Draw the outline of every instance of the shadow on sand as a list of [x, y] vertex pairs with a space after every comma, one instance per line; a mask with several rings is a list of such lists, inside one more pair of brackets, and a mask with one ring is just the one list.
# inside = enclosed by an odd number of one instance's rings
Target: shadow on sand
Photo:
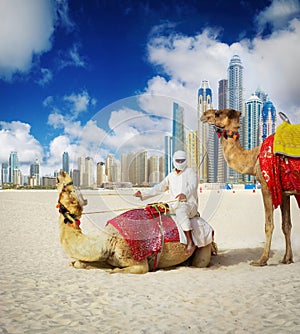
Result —
[[[240, 264], [241, 263], [249, 263], [258, 259], [259, 259], [263, 251], [263, 247], [260, 247], [256, 248], [246, 248], [240, 249], [224, 250], [218, 251], [218, 255], [214, 256], [211, 257], [210, 266], [211, 269], [217, 269], [221, 267], [226, 267]], [[270, 251], [270, 257], [272, 257], [274, 253], [275, 252]]]

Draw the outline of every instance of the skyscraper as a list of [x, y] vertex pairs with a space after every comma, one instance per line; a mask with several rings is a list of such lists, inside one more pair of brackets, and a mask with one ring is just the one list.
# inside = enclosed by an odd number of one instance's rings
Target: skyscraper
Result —
[[33, 181], [33, 185], [35, 186], [39, 186], [40, 184], [40, 164], [37, 158], [36, 160], [32, 165], [31, 163], [30, 170], [30, 177], [31, 177]]
[[164, 139], [165, 157], [164, 161], [165, 165], [165, 176], [169, 174], [172, 170], [173, 166], [172, 159], [173, 154], [172, 147], [172, 137], [170, 136], [165, 136]]
[[9, 182], [8, 173], [9, 175], [8, 170], [8, 163], [2, 163], [1, 174], [1, 178], [2, 184]]
[[266, 139], [270, 134], [274, 133], [276, 129], [277, 123], [276, 109], [271, 101], [267, 101], [264, 105], [262, 109], [261, 117], [260, 122], [260, 143]]
[[[252, 95], [246, 102], [244, 122], [244, 147], [246, 150], [250, 150], [254, 148], [259, 145], [259, 138], [260, 120], [262, 109], [263, 104], [260, 98], [259, 99], [256, 95]], [[248, 175], [244, 175], [244, 180], [248, 182], [252, 182], [255, 180], [254, 176]]]
[[96, 183], [97, 187], [101, 187], [105, 181], [105, 163], [103, 162], [99, 162], [97, 163], [96, 174]]
[[179, 150], [185, 150], [185, 141], [184, 120], [184, 114], [183, 116], [184, 109], [178, 103], [174, 102], [173, 103], [173, 119], [172, 140], [173, 150], [171, 151], [175, 152]]
[[62, 156], [62, 170], [68, 173], [69, 173], [69, 156], [68, 152], [64, 152]]
[[15, 151], [10, 153], [9, 162], [9, 177], [9, 182], [14, 183], [16, 183], [16, 180], [14, 180], [15, 170], [18, 170], [18, 160], [17, 151], [16, 153]]
[[[216, 182], [221, 183], [222, 183], [226, 182], [227, 178], [227, 171], [228, 169], [227, 164], [225, 160], [222, 147], [220, 143], [220, 140], [218, 140], [217, 151], [217, 178]], [[218, 109], [221, 110], [225, 109], [227, 107], [228, 89], [228, 81], [227, 79], [223, 79], [219, 81], [218, 90]]]
[[197, 131], [195, 130], [190, 130], [189, 129], [186, 143], [186, 147], [188, 166], [192, 168], [193, 168], [196, 173], [198, 173], [198, 160], [199, 162], [198, 153], [198, 140]]
[[207, 145], [208, 141], [208, 123], [201, 123], [200, 119], [203, 113], [207, 110], [212, 108], [212, 92], [210, 88], [207, 80], [203, 80], [200, 87], [198, 91], [197, 105], [198, 127], [198, 136], [199, 144], [198, 151], [199, 149], [198, 160], [199, 158], [198, 165], [198, 174], [199, 180], [206, 182], [208, 179], [208, 149]]
[[234, 55], [231, 59], [229, 64], [228, 71], [228, 108], [234, 109], [240, 111], [243, 115], [244, 103], [244, 98], [243, 75], [243, 71], [244, 69], [240, 58], [238, 55]]
[[148, 160], [148, 178], [149, 182], [151, 185], [159, 183], [161, 181], [160, 174], [160, 161], [158, 156], [151, 156]]
[[[243, 145], [243, 127], [244, 121], [243, 123], [244, 109], [244, 94], [243, 77], [243, 73], [244, 69], [240, 58], [238, 55], [234, 55], [231, 59], [229, 64], [228, 71], [228, 98], [227, 103], [229, 108], [237, 110], [241, 112], [240, 125], [241, 123], [240, 132], [240, 141]], [[228, 172], [227, 179], [235, 182], [240, 181], [243, 179], [242, 175], [228, 167]]]
[[147, 151], [138, 151], [134, 156], [133, 160], [131, 161], [129, 174], [130, 176], [130, 183], [131, 181], [133, 185], [141, 185], [148, 182], [148, 168], [147, 155]]

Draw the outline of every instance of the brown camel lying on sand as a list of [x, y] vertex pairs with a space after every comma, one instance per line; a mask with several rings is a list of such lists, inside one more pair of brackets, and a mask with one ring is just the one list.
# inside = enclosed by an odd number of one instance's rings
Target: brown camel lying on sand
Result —
[[[215, 127], [216, 131], [219, 135], [225, 159], [230, 167], [241, 174], [248, 174], [256, 176], [256, 179], [260, 182], [263, 199], [265, 215], [265, 229], [266, 241], [263, 253], [259, 259], [251, 263], [253, 265], [262, 266], [266, 265], [269, 258], [272, 235], [274, 227], [273, 209], [272, 197], [264, 177], [263, 176], [258, 157], [260, 152], [260, 146], [250, 150], [246, 150], [240, 145], [238, 132], [240, 125], [239, 119], [241, 114], [238, 110], [226, 109], [224, 110], [208, 110], [204, 112], [201, 118], [201, 122], [207, 122]], [[286, 250], [283, 258], [282, 263], [289, 264], [293, 262], [293, 257], [291, 243], [291, 232], [290, 199], [290, 195], [298, 195], [297, 191], [290, 191], [288, 192], [282, 191], [282, 201], [280, 205], [282, 217], [282, 229], [285, 236], [286, 244]]]
[[[76, 268], [99, 268], [108, 266], [112, 269], [106, 269], [112, 272], [140, 274], [149, 272], [149, 257], [137, 262], [133, 257], [131, 250], [127, 243], [116, 228], [110, 224], [106, 225], [105, 229], [101, 231], [96, 235], [84, 235], [78, 223], [83, 211], [84, 201], [77, 196], [72, 180], [68, 173], [61, 171], [57, 178], [57, 188], [59, 192], [58, 206], [60, 209], [59, 223], [60, 233], [60, 241], [66, 253], [72, 258], [77, 260], [71, 264]], [[192, 255], [186, 255], [185, 249], [185, 245], [178, 242], [169, 242], [164, 244], [156, 266], [157, 269], [165, 268], [177, 265], [187, 260]], [[207, 267], [210, 261], [212, 249], [212, 243], [204, 247], [196, 249], [192, 261], [192, 265], [198, 267]]]

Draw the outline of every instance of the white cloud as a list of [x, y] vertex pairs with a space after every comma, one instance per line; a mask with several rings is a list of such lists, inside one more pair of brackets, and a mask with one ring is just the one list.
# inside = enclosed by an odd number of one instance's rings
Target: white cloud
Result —
[[9, 156], [12, 151], [18, 151], [19, 167], [25, 175], [29, 175], [29, 165], [33, 163], [37, 159], [42, 160], [43, 156], [43, 150], [39, 142], [34, 138], [30, 132], [31, 128], [29, 124], [24, 123], [17, 121], [11, 122], [0, 122], [0, 140], [1, 144], [0, 157], [0, 162], [8, 162]]
[[31, 68], [34, 55], [39, 55], [51, 48], [51, 36], [54, 30], [54, 20], [52, 7], [50, 1], [30, 0], [26, 1], [20, 0], [0, 0], [0, 77], [6, 80], [11, 80], [15, 72], [28, 72]]
[[59, 62], [59, 69], [63, 69], [63, 68], [72, 66], [77, 67], [86, 67], [87, 65], [86, 61], [83, 56], [82, 57], [79, 53], [79, 46], [78, 44], [74, 44], [73, 47], [66, 52], [66, 51], [61, 52]]
[[95, 104], [94, 98], [92, 101], [87, 91], [83, 91], [82, 93], [76, 94], [74, 93], [68, 96], [65, 96], [63, 100], [69, 102], [71, 106], [71, 110], [74, 114], [74, 117], [77, 118], [80, 113], [86, 111], [87, 111], [89, 104]]
[[41, 68], [41, 75], [40, 79], [37, 80], [37, 82], [40, 86], [44, 86], [52, 80], [53, 76], [52, 71], [48, 70], [50, 69], [45, 68]]
[[296, 16], [300, 14], [300, 4], [298, 0], [274, 0], [266, 9], [259, 13], [256, 19], [256, 23], [258, 24], [258, 29], [261, 33], [269, 24], [273, 29], [277, 30], [282, 28], [286, 28], [290, 20]]

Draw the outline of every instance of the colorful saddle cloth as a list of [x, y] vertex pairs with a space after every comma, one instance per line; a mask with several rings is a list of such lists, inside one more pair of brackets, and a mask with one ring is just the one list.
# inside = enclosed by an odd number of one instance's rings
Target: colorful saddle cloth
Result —
[[[119, 231], [130, 247], [135, 260], [139, 261], [151, 255], [160, 253], [163, 241], [165, 242], [180, 241], [177, 227], [174, 221], [170, 216], [162, 214], [161, 217], [150, 218], [145, 209], [134, 209], [125, 212], [108, 221], [107, 224], [111, 224]], [[160, 225], [162, 221], [162, 229]]]
[[[267, 184], [272, 197], [273, 205], [275, 209], [282, 203], [282, 191], [291, 191], [295, 190], [300, 193], [300, 158], [292, 158], [283, 156], [275, 155], [273, 151], [274, 134], [266, 138], [262, 145], [259, 155], [259, 160], [262, 173]], [[300, 195], [295, 195], [299, 207], [300, 209]]]
[[274, 154], [280, 154], [292, 157], [300, 158], [300, 124], [291, 124], [284, 121], [278, 128], [277, 126], [276, 132], [274, 138]]

